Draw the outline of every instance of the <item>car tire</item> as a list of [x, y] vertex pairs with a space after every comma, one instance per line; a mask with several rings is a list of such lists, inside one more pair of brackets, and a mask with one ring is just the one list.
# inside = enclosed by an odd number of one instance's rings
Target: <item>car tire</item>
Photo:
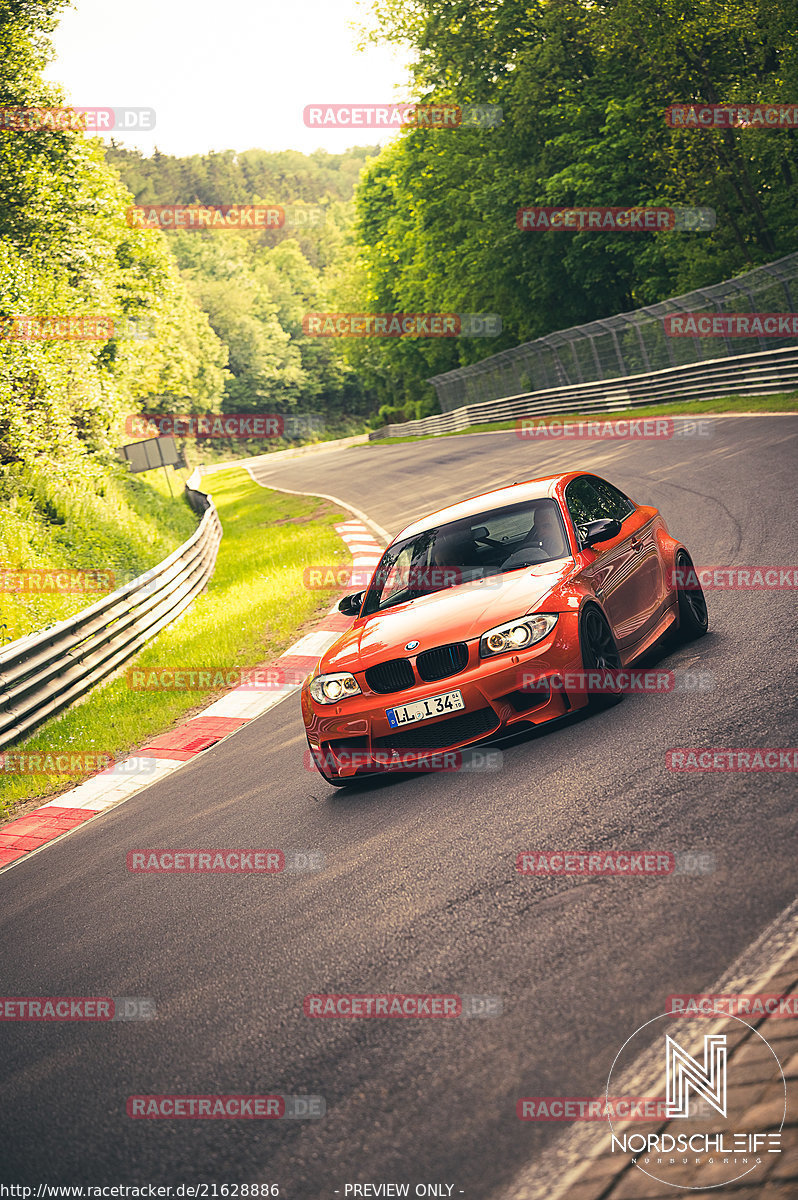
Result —
[[690, 557], [685, 551], [678, 551], [675, 560], [675, 570], [679, 618], [678, 641], [688, 642], [704, 635], [708, 628], [708, 615], [705, 597]]
[[[579, 627], [579, 638], [583, 670], [587, 672], [598, 669], [620, 670], [621, 660], [609, 623], [597, 605], [589, 605], [583, 610]], [[620, 687], [616, 690], [586, 691], [589, 707], [596, 711], [617, 705], [623, 698], [624, 694]]]

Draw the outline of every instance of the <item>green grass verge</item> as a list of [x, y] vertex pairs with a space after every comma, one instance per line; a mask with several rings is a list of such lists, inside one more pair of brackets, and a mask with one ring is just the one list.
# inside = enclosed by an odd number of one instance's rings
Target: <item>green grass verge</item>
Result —
[[[88, 698], [12, 748], [13, 753], [107, 752], [119, 757], [172, 726], [183, 715], [203, 706], [227, 689], [182, 691], [137, 691], [128, 686], [128, 670], [149, 671], [159, 668], [218, 671], [256, 666], [282, 652], [296, 640], [298, 631], [311, 617], [328, 609], [338, 589], [312, 592], [302, 585], [305, 567], [348, 563], [352, 560], [332, 525], [350, 517], [313, 498], [286, 495], [261, 488], [239, 467], [210, 475], [203, 483], [211, 490], [224, 530], [215, 571], [206, 591], [196, 599], [187, 612], [128, 663], [122, 673], [90, 693]], [[88, 773], [71, 776], [0, 773], [0, 819], [6, 819], [21, 802], [45, 798], [74, 785]]]
[[[798, 412], [798, 390], [787, 393], [768, 396], [750, 397], [733, 396], [703, 401], [691, 401], [668, 404], [659, 404], [601, 413], [577, 412], [550, 414], [541, 419], [568, 422], [589, 419], [609, 420], [633, 415], [637, 417], [689, 414], [701, 414], [789, 412]], [[368, 446], [382, 446], [403, 442], [415, 442], [433, 437], [448, 437], [515, 429], [517, 418], [470, 426], [463, 430], [436, 435], [428, 434], [420, 436], [391, 437], [368, 442]]]
[[[124, 466], [89, 464], [80, 475], [50, 464], [45, 468], [24, 468], [14, 463], [0, 474], [0, 566], [6, 573], [0, 579], [0, 646], [62, 620], [88, 606], [104, 594], [160, 562], [193, 533], [198, 519], [183, 498], [182, 480], [173, 473], [174, 500], [169, 496], [168, 484], [160, 470], [131, 476]], [[110, 585], [89, 593], [40, 592], [29, 586], [39, 580], [50, 586], [40, 575], [25, 584], [18, 572], [33, 569], [46, 573], [64, 567], [100, 572]]]

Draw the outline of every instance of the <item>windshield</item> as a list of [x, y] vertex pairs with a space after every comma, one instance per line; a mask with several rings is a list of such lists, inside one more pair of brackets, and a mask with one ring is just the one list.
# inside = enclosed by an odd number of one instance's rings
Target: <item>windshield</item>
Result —
[[558, 504], [550, 499], [537, 499], [507, 506], [434, 528], [395, 544], [386, 551], [379, 565], [362, 611], [364, 615], [434, 592], [533, 565], [570, 557], [568, 542]]

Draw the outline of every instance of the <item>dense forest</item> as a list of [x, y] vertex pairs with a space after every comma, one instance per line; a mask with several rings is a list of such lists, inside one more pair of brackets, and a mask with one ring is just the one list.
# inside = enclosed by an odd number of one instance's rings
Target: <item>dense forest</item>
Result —
[[[200, 205], [222, 209], [232, 205], [274, 205], [282, 211], [285, 223], [279, 228], [240, 232], [231, 230], [177, 230], [164, 234], [187, 290], [229, 351], [221, 407], [224, 412], [318, 413], [330, 433], [344, 433], [360, 427], [375, 408], [375, 398], [346, 359], [341, 343], [303, 335], [302, 318], [307, 312], [335, 307], [353, 251], [353, 192], [363, 167], [377, 152], [377, 147], [357, 147], [341, 155], [331, 155], [322, 150], [308, 156], [292, 151], [273, 153], [257, 150], [177, 158], [156, 152], [150, 159], [112, 144], [105, 159], [118, 172], [138, 206]], [[162, 403], [151, 411], [166, 411]]]
[[[502, 0], [388, 0], [374, 9], [370, 36], [412, 47], [412, 92], [425, 103], [498, 105], [503, 119], [493, 127], [405, 128], [383, 149], [361, 145], [342, 154], [227, 150], [183, 158], [142, 154], [71, 130], [43, 133], [0, 126], [0, 437], [0, 464], [53, 463], [67, 473], [110, 461], [131, 411], [320, 413], [329, 433], [353, 431], [391, 416], [419, 416], [437, 407], [428, 377], [556, 329], [630, 309], [737, 273], [797, 248], [798, 132], [791, 128], [673, 129], [663, 119], [667, 105], [692, 101], [798, 102], [798, 7], [795, 0], [692, 0], [687, 6], [666, 0]], [[68, 99], [40, 76], [63, 0], [0, 0], [0, 106], [64, 105]], [[514, 219], [521, 205], [697, 205], [716, 209], [717, 225], [711, 232], [521, 232]], [[502, 318], [499, 338], [313, 338], [302, 332], [303, 314], [327, 310], [363, 312], [495, 312]], [[275, 204], [286, 212], [282, 227], [249, 232], [142, 229], [129, 224], [130, 207], [168, 205]], [[92, 341], [17, 337], [19, 317], [64, 314], [112, 317], [114, 335]]]
[[[168, 396], [177, 404], [213, 405], [222, 390], [227, 349], [213, 331], [205, 313], [194, 304], [164, 237], [135, 230], [125, 222], [131, 196], [105, 161], [101, 143], [72, 130], [39, 132], [4, 127], [0, 133], [0, 384], [0, 462], [29, 464], [43, 459], [65, 475], [89, 456], [108, 456], [123, 413], [136, 410], [153, 395]], [[55, 0], [0, 0], [0, 101], [3, 107], [64, 104], [60, 91], [42, 81], [40, 72], [50, 54], [47, 36], [59, 5]], [[41, 317], [95, 315], [113, 319], [118, 337], [103, 339], [20, 338], [16, 321], [23, 314]], [[153, 333], [145, 340], [124, 334], [145, 316]]]
[[[724, 279], [798, 249], [798, 132], [797, 128], [670, 128], [664, 119], [667, 106], [684, 102], [798, 104], [798, 5], [792, 0], [396, 0], [385, 0], [374, 8], [373, 37], [413, 47], [413, 93], [425, 102], [500, 105], [504, 119], [496, 128], [408, 129], [371, 164], [357, 195], [357, 239], [367, 287], [365, 305], [369, 311], [498, 312], [504, 334], [489, 345], [485, 340], [372, 342], [363, 355], [391, 381], [398, 409], [410, 416], [420, 399], [435, 403], [426, 377], [556, 330], [621, 312]], [[683, 205], [715, 208], [718, 223], [711, 233], [520, 232], [514, 223], [517, 208], [534, 205]]]

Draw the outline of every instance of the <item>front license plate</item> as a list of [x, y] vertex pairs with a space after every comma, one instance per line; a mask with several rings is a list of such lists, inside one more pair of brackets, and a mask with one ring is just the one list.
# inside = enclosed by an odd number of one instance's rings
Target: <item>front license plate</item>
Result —
[[386, 715], [391, 728], [395, 728], [461, 710], [465, 708], [461, 691], [456, 690], [405, 705], [387, 709]]

